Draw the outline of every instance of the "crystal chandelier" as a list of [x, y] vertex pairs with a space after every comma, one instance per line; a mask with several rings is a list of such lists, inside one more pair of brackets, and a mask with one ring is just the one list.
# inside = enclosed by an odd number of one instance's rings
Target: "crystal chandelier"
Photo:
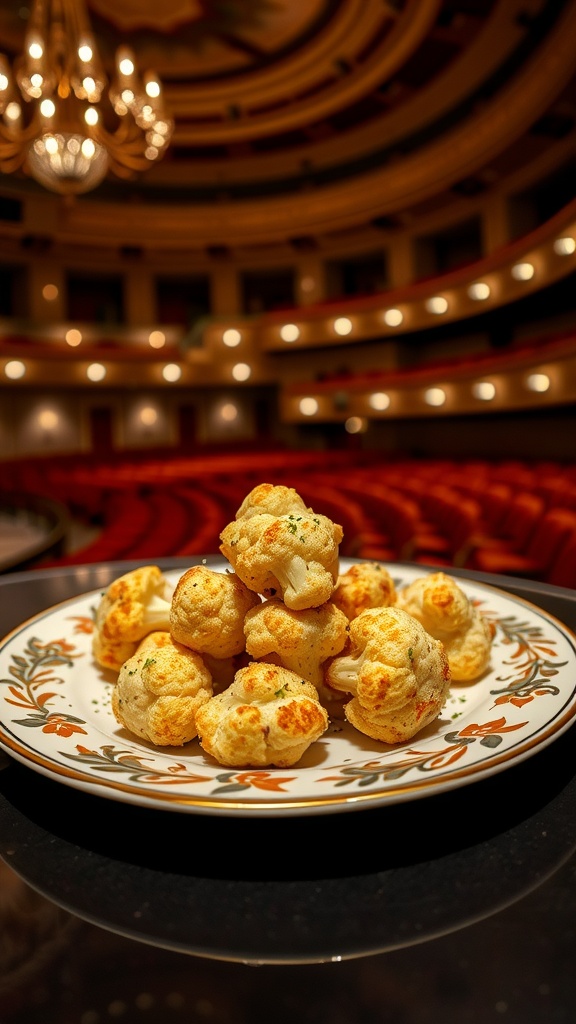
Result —
[[109, 170], [121, 178], [131, 178], [164, 156], [173, 132], [173, 121], [165, 114], [160, 81], [150, 72], [139, 75], [134, 55], [128, 47], [117, 50], [114, 75], [110, 83], [104, 72], [83, 0], [34, 0], [25, 36], [24, 51], [11, 68], [7, 58], [0, 54], [0, 171], [10, 174], [22, 168], [49, 190], [64, 194], [78, 194], [90, 191], [99, 185]]

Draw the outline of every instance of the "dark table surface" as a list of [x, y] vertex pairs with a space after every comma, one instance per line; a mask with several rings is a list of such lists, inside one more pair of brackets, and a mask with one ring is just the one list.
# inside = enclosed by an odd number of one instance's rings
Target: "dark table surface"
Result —
[[[576, 1020], [576, 732], [573, 726], [540, 752], [500, 773], [451, 792], [354, 814], [250, 819], [172, 813], [125, 804], [79, 792], [5, 756], [0, 774], [0, 1019], [3, 1023], [96, 1024], [117, 1016], [124, 1021], [224, 1022], [283, 1021], [414, 1024], [477, 1024], [501, 1019], [514, 1024], [552, 1024]], [[37, 612], [77, 594], [101, 587], [136, 564], [124, 562], [9, 574], [0, 578], [0, 637]], [[530, 581], [458, 571], [458, 575], [488, 583], [535, 603], [576, 632], [576, 592]], [[183, 568], [197, 560], [167, 559], [158, 562], [164, 569]]]

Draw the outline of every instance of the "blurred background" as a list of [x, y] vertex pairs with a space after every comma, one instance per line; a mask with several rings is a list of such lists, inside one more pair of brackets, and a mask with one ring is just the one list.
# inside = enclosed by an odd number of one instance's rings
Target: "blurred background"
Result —
[[[525, 573], [572, 587], [576, 571], [561, 545], [574, 545], [576, 348], [575, 272], [576, 2], [541, 0], [241, 0], [96, 0], [65, 3], [0, 3], [0, 446], [4, 568], [111, 557], [152, 557], [218, 550], [218, 533], [251, 485], [265, 478], [299, 487], [310, 503], [340, 519], [346, 531], [344, 553]], [[529, 546], [544, 515], [564, 512], [543, 522], [551, 551]]]

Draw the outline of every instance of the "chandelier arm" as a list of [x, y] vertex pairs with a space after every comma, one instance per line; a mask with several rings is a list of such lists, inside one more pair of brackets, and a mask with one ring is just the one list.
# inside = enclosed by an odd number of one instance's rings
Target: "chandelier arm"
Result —
[[26, 126], [19, 129], [17, 136], [13, 128], [6, 126], [0, 121], [0, 139], [7, 143], [16, 146], [23, 146], [25, 149], [31, 143], [41, 130], [40, 125], [40, 118], [34, 117]]
[[93, 140], [107, 149], [114, 170], [120, 165], [136, 172], [145, 170], [151, 166], [152, 161], [145, 156], [146, 141], [138, 127], [123, 118], [115, 132], [109, 132], [99, 124], [90, 131], [90, 135]]
[[9, 153], [5, 153], [4, 149], [0, 145], [0, 169], [3, 173], [10, 174], [20, 169], [23, 164], [27, 154], [20, 150], [11, 157]]

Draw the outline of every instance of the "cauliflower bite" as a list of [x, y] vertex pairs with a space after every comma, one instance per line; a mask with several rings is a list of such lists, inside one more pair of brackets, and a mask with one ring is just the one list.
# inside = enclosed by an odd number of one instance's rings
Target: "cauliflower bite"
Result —
[[131, 571], [114, 580], [103, 594], [96, 609], [92, 649], [96, 661], [105, 668], [118, 670], [125, 660], [133, 655], [140, 640], [152, 631], [168, 630], [172, 589], [159, 567], [152, 565], [147, 565]]
[[244, 638], [243, 625], [246, 612], [261, 601], [257, 595], [245, 585], [236, 573], [221, 573], [202, 565], [190, 567], [180, 578], [173, 595], [170, 613], [170, 631], [174, 640], [194, 650], [221, 659], [227, 659], [239, 654], [244, 650]]
[[448, 694], [450, 678], [448, 662], [441, 643], [429, 635], [421, 624], [406, 612], [395, 607], [366, 609], [350, 623], [350, 646], [344, 655], [336, 657], [326, 664], [325, 679], [332, 688], [353, 694], [353, 698], [345, 707], [346, 718], [359, 731], [375, 739], [388, 743], [399, 743], [410, 739], [439, 715]]
[[250, 610], [246, 616], [244, 626], [247, 652], [254, 657], [281, 664], [313, 684], [320, 691], [323, 686], [323, 675], [321, 664], [328, 658], [342, 651], [348, 638], [348, 621], [343, 612], [330, 602], [319, 607], [296, 611], [288, 608], [278, 599], [271, 599]]
[[365, 562], [352, 565], [345, 573], [339, 576], [336, 588], [330, 600], [351, 620], [368, 608], [379, 607], [386, 607], [396, 604], [396, 592], [393, 580], [386, 568], [378, 562]]
[[105, 637], [102, 632], [96, 629], [93, 634], [92, 641], [92, 653], [97, 663], [102, 667], [113, 671], [117, 673], [121, 667], [123, 663], [135, 653], [138, 646], [138, 641], [112, 641]]
[[479, 677], [488, 666], [493, 636], [493, 628], [482, 616], [453, 578], [441, 571], [416, 580], [398, 592], [397, 604], [421, 623], [430, 635], [442, 641], [448, 659], [452, 681], [470, 681]]
[[342, 528], [326, 517], [304, 510], [279, 516], [262, 513], [246, 516], [229, 524], [220, 535], [222, 543], [220, 549], [243, 581], [250, 589], [267, 597], [279, 596], [289, 608], [297, 610], [320, 606], [330, 599], [338, 577], [339, 567], [339, 546], [343, 535]]
[[188, 742], [197, 735], [196, 715], [200, 707], [210, 699], [213, 693], [211, 676], [200, 655], [173, 641], [169, 633], [160, 631], [151, 634], [142, 641], [136, 652], [121, 668], [112, 696], [112, 709], [117, 721], [132, 733], [156, 745], [179, 746]]
[[282, 666], [259, 662], [254, 662], [237, 672], [233, 684], [224, 692], [213, 697], [199, 709], [196, 719], [201, 747], [222, 765], [232, 767], [292, 766], [298, 762], [312, 743], [319, 739], [328, 727], [328, 715], [318, 700], [317, 692], [312, 684]]
[[295, 489], [282, 485], [275, 485], [268, 483], [262, 483], [251, 490], [242, 503], [235, 516], [236, 520], [264, 513], [276, 516], [285, 515], [291, 513], [300, 514], [304, 511], [310, 513], [311, 509], [307, 507], [304, 501]]

